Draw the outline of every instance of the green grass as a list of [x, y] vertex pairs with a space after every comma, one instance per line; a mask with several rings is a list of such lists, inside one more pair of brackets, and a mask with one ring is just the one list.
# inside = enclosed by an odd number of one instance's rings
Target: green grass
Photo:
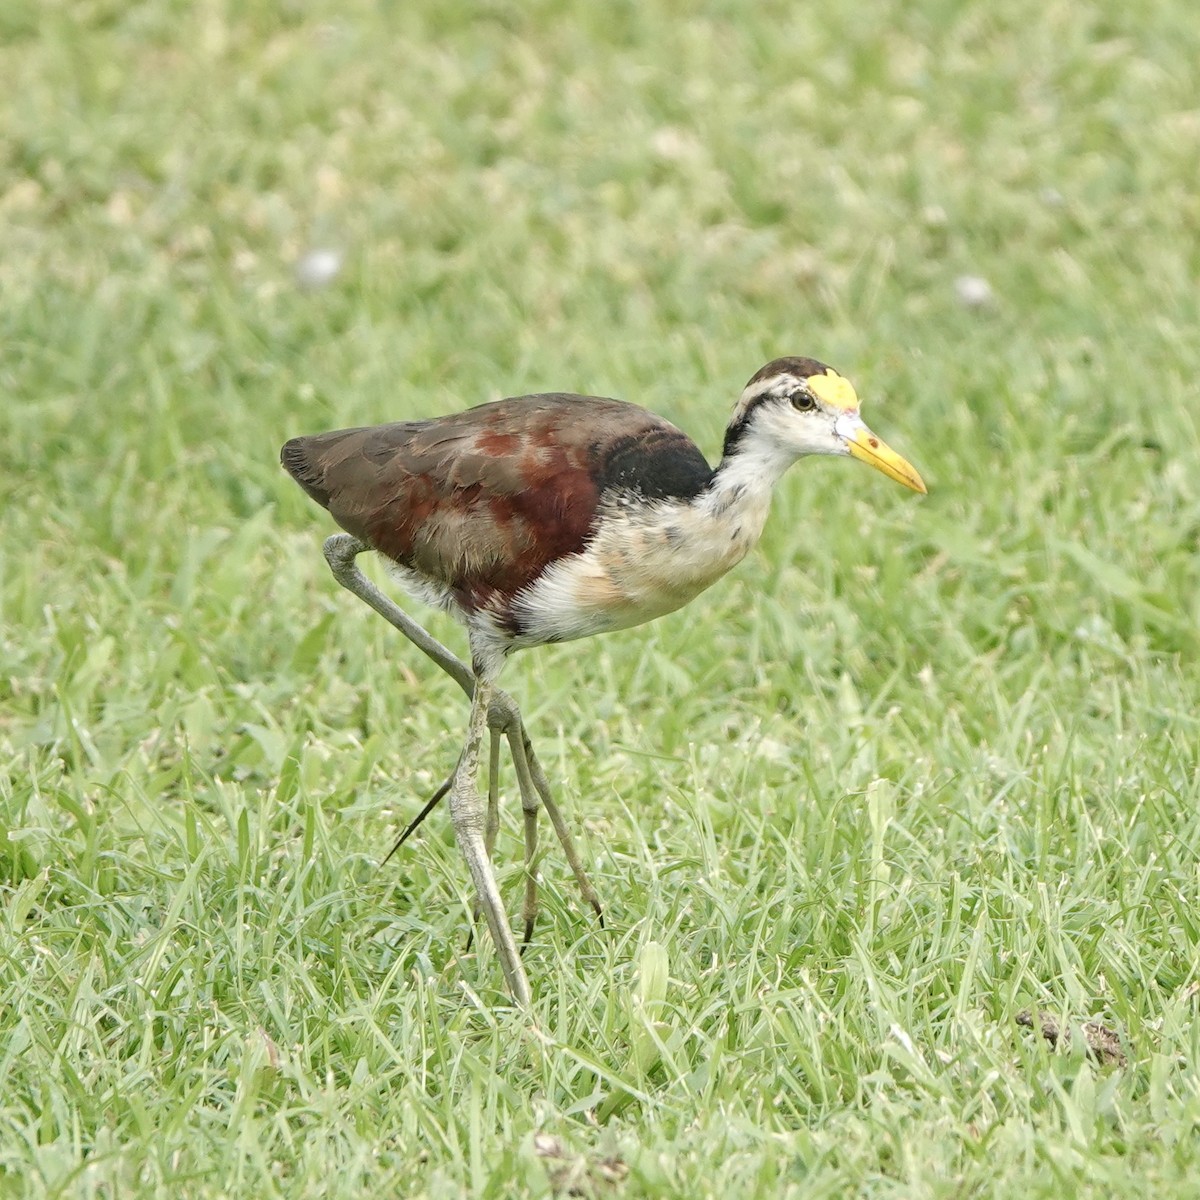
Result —
[[[1101, 5], [886, 0], [857, 6], [529, 3], [288, 4], [22, 0], [0, 14], [0, 505], [0, 1196], [542, 1196], [575, 1182], [597, 1196], [1200, 1196], [1200, 969], [1200, 336], [1198, 28], [1187, 0]], [[784, 482], [761, 550], [691, 608], [639, 631], [518, 656], [506, 674], [579, 835], [609, 917], [598, 929], [544, 827], [544, 914], [526, 960], [536, 995], [532, 1021], [508, 1008], [490, 945], [464, 952], [471, 892], [444, 813], [383, 870], [389, 840], [450, 766], [466, 716], [457, 690], [331, 580], [318, 550], [331, 524], [277, 468], [277, 445], [297, 432], [448, 411], [512, 392], [567, 388], [635, 398], [680, 422], [713, 454], [737, 390], [764, 360], [784, 352], [821, 356], [856, 380], [871, 424], [926, 475], [924, 500], [849, 462], [806, 462]], [[1078, 1037], [1058, 1052], [1016, 1021], [1029, 1008], [1118, 1031], [1129, 1065], [1096, 1066]], [[500, 879], [515, 914], [521, 885], [519, 812], [507, 773]], [[325, 289], [296, 286], [296, 260], [323, 246], [344, 252], [344, 271]], [[969, 274], [990, 282], [991, 305], [965, 307], [954, 283]]]

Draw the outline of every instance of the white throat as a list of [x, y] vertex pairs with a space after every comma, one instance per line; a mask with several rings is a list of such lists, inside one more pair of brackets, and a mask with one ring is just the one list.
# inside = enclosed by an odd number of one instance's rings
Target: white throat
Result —
[[800, 456], [765, 430], [749, 429], [729, 456], [722, 459], [707, 492], [700, 501], [712, 514], [725, 520], [741, 519], [752, 529], [752, 540], [757, 541], [765, 524], [774, 488], [787, 470]]

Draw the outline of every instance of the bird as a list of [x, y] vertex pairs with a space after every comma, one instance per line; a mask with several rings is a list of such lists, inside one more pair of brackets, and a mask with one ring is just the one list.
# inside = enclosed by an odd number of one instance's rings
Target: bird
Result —
[[[745, 558], [763, 531], [774, 489], [790, 466], [807, 455], [852, 456], [919, 494], [928, 490], [917, 471], [863, 423], [857, 391], [844, 375], [816, 359], [789, 355], [767, 363], [749, 379], [734, 407], [715, 468], [686, 433], [644, 407], [610, 398], [559, 392], [510, 397], [444, 416], [294, 437], [281, 448], [281, 466], [345, 531], [328, 537], [323, 551], [336, 580], [378, 612], [456, 681], [471, 701], [464, 743], [450, 776], [396, 843], [396, 847], [447, 793], [452, 824], [512, 998], [525, 1009], [533, 1002], [530, 985], [490, 865], [498, 826], [498, 773], [502, 737], [509, 743], [524, 815], [525, 860], [524, 941], [528, 945], [536, 915], [537, 809], [545, 807], [585, 900], [603, 923], [602, 909], [534, 750], [518, 706], [496, 681], [513, 651], [630, 628], [669, 613], [691, 601]], [[376, 551], [400, 587], [412, 597], [447, 612], [466, 628], [468, 666], [358, 570], [356, 557]], [[485, 729], [490, 735], [487, 798], [479, 782]]]

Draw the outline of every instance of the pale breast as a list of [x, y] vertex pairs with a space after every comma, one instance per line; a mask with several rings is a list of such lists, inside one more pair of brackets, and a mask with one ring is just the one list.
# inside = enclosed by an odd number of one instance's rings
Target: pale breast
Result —
[[767, 510], [712, 511], [711, 506], [682, 503], [626, 504], [617, 503], [605, 514], [591, 543], [582, 551], [551, 564], [534, 583], [514, 598], [510, 614], [517, 646], [569, 640], [644, 623], [682, 607], [739, 563], [760, 536]]

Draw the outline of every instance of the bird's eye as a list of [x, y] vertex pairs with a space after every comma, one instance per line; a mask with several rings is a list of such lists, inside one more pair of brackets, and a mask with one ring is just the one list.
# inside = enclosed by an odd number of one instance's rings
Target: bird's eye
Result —
[[791, 397], [791, 404], [797, 410], [803, 412], [810, 411], [815, 407], [816, 403], [815, 399], [812, 394], [806, 391], [797, 391]]

